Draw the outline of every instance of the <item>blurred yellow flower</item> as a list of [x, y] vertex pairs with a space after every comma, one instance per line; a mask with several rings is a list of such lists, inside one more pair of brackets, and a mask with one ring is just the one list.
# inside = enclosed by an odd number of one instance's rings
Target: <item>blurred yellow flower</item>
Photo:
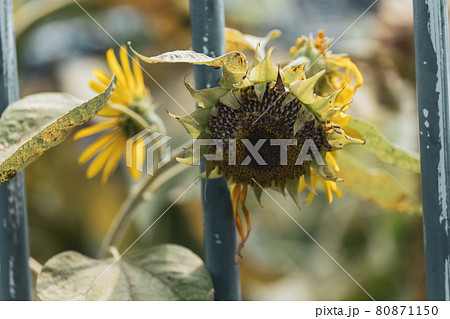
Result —
[[[126, 47], [122, 46], [120, 50], [120, 64], [117, 59], [112, 48], [107, 51], [106, 58], [111, 73], [116, 75], [117, 81], [116, 86], [108, 102], [97, 115], [110, 119], [80, 130], [74, 135], [74, 140], [100, 133], [104, 133], [101, 137], [86, 148], [78, 158], [78, 163], [82, 165], [94, 157], [87, 170], [87, 178], [93, 178], [103, 170], [101, 180], [102, 184], [106, 183], [109, 177], [116, 169], [125, 150], [126, 140], [143, 130], [142, 123], [137, 122], [132, 114], [148, 122], [148, 115], [151, 109], [151, 101], [148, 89], [145, 86], [141, 67], [137, 59], [132, 59], [131, 67]], [[103, 92], [110, 81], [110, 77], [101, 70], [94, 69], [93, 73], [98, 81], [91, 80], [88, 85], [96, 92]], [[144, 158], [138, 158], [134, 167], [127, 167], [132, 179], [138, 179], [142, 173], [137, 169], [142, 166]], [[136, 147], [133, 145], [133, 159], [136, 155]], [[142, 153], [145, 158], [145, 152]]]

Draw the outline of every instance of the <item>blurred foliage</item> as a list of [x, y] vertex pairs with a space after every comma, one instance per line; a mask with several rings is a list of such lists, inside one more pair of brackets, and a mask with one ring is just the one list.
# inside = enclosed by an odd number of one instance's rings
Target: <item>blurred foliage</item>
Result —
[[[297, 221], [377, 300], [425, 300], [425, 283], [422, 226], [421, 217], [394, 213], [349, 195], [344, 191], [344, 199], [336, 199], [330, 206], [322, 192], [309, 206], [299, 210], [292, 201], [283, 199], [281, 194], [272, 194]], [[42, 263], [63, 250], [74, 250], [93, 257], [102, 239], [132, 184], [121, 167], [104, 188], [97, 179], [87, 180], [76, 158], [89, 142], [73, 143], [70, 138], [27, 168], [26, 172], [32, 256]], [[381, 0], [333, 46], [333, 52], [348, 52], [365, 76], [365, 83], [356, 95], [350, 113], [375, 123], [383, 134], [396, 144], [413, 151], [418, 150], [417, 113], [415, 102], [412, 9], [409, 0]], [[368, 296], [267, 196], [263, 196], [261, 207], [253, 196], [249, 196], [248, 207], [252, 213], [253, 231], [241, 263], [242, 292], [244, 300], [367, 300]], [[72, 3], [38, 20], [21, 33], [18, 39], [18, 51], [20, 67], [20, 86], [22, 95], [43, 91], [67, 91], [84, 98], [95, 95], [88, 88], [92, 67], [107, 70], [103, 60], [105, 50], [116, 45], [76, 4]], [[272, 29], [280, 29], [284, 34], [283, 39], [274, 41], [280, 55], [293, 44], [298, 36], [316, 32], [321, 27], [328, 36], [337, 38], [373, 1], [348, 0], [336, 2], [332, 0], [308, 1], [249, 1], [226, 1], [226, 24], [243, 32], [262, 36]], [[79, 2], [121, 45], [131, 39], [136, 49], [149, 55], [174, 49], [190, 47], [188, 1], [147, 0], [129, 1], [84, 0]], [[202, 257], [202, 239], [201, 192], [199, 186], [192, 189], [156, 223], [131, 251], [135, 251], [161, 243], [176, 243], [187, 247]], [[189, 185], [199, 173], [193, 168], [151, 196], [141, 205], [133, 227], [129, 230], [119, 250], [123, 252]], [[192, 83], [192, 70], [188, 65], [183, 69], [168, 65], [146, 66], [146, 70], [178, 101], [189, 111], [194, 110], [194, 104], [183, 84], [185, 76]], [[181, 145], [187, 138], [180, 125], [166, 115], [165, 110], [180, 114], [179, 106], [153, 81], [147, 76], [146, 81], [159, 108], [158, 112], [166, 122], [175, 146]], [[400, 185], [420, 199], [419, 176], [380, 163], [372, 154], [359, 154], [369, 167], [386, 170], [395, 177]], [[17, 12], [26, 1], [15, 1]]]

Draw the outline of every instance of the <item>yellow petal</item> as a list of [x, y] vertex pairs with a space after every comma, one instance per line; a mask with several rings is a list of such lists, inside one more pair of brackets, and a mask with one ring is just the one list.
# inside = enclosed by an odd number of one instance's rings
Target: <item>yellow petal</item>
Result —
[[298, 190], [298, 193], [300, 193], [306, 189], [307, 187], [307, 185], [303, 177], [302, 179], [301, 177]]
[[141, 172], [137, 170], [136, 169], [131, 167], [127, 167], [128, 171], [130, 175], [134, 180], [138, 180], [140, 178], [141, 174]]
[[139, 62], [138, 58], [134, 57], [132, 60], [133, 69], [134, 77], [135, 77], [136, 89], [137, 94], [141, 96], [145, 96], [146, 95], [146, 91], [144, 81], [142, 70]]
[[111, 80], [109, 76], [107, 75], [102, 71], [98, 69], [93, 69], [92, 71], [94, 75], [98, 80], [101, 83], [107, 86], [110, 82]]
[[119, 136], [113, 143], [114, 145], [109, 158], [108, 158], [103, 171], [102, 175], [101, 182], [103, 185], [107, 182], [109, 177], [112, 173], [117, 167], [120, 161], [120, 159], [124, 151], [125, 144], [126, 140], [124, 136]]
[[363, 84], [363, 78], [361, 73], [355, 64], [349, 59], [345, 57], [340, 57], [335, 59], [336, 62], [341, 66], [346, 68], [354, 73], [356, 82], [354, 87], [353, 88], [354, 92], [355, 91]]
[[335, 103], [335, 107], [338, 108], [346, 104], [350, 103], [353, 97], [354, 91], [348, 84], [346, 87], [344, 83], [344, 88], [338, 96]]
[[[132, 155], [132, 167], [128, 167], [128, 170], [131, 177], [136, 180], [140, 178], [141, 174], [141, 172], [145, 158], [145, 146], [141, 144], [143, 138], [141, 138], [136, 141], [136, 143], [133, 143], [131, 157]], [[138, 144], [139, 145], [143, 146], [139, 149], [137, 149]]]
[[117, 83], [116, 90], [120, 90], [120, 94], [122, 99], [127, 102], [128, 106], [131, 102], [133, 97], [131, 93], [127, 90], [127, 84], [125, 76], [121, 67], [116, 57], [112, 48], [108, 50], [106, 55], [109, 68], [110, 68], [111, 72], [115, 74], [117, 78]]
[[86, 162], [91, 158], [107, 144], [115, 137], [119, 134], [120, 134], [117, 129], [103, 136], [87, 147], [82, 153], [78, 159], [78, 164], [82, 164]]
[[74, 135], [73, 139], [75, 140], [101, 132], [109, 129], [116, 126], [120, 122], [117, 120], [108, 120], [110, 121], [106, 121], [96, 124], [89, 126], [91, 127], [84, 128], [80, 130]]
[[120, 49], [120, 59], [121, 63], [125, 76], [127, 84], [129, 91], [134, 93], [135, 91], [135, 80], [130, 66], [128, 53], [125, 45], [122, 45]]
[[103, 168], [111, 153], [114, 148], [114, 142], [111, 142], [98, 154], [89, 166], [87, 171], [86, 174], [87, 178], [91, 179], [92, 178], [96, 176], [101, 170]]
[[97, 93], [102, 93], [106, 89], [106, 85], [100, 83], [93, 80], [90, 80], [88, 84], [89, 84], [90, 88], [96, 92]]
[[97, 114], [98, 115], [104, 117], [118, 117], [120, 114], [120, 112], [114, 109], [113, 109], [106, 104]]
[[106, 56], [108, 65], [112, 73], [116, 75], [117, 81], [119, 84], [125, 87], [127, 86], [126, 79], [122, 69], [116, 57], [112, 48], [111, 48], [107, 50]]
[[[117, 87], [116, 88], [113, 92], [112, 92], [110, 97], [109, 100], [111, 103], [117, 104], [125, 106], [129, 106], [130, 103], [126, 100], [122, 98], [123, 94], [120, 94]], [[107, 86], [102, 83], [101, 83], [91, 80], [90, 82], [89, 80], [89, 85], [95, 92], [100, 93], [104, 92]]]

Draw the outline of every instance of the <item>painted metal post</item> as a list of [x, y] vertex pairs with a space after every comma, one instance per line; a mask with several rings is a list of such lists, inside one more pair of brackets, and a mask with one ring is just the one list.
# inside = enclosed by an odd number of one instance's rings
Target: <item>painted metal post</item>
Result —
[[[29, 265], [29, 254], [28, 225], [23, 172], [20, 172], [13, 180], [0, 185], [0, 300], [31, 300], [31, 275]], [[0, 46], [1, 50], [0, 61], [0, 114], [11, 103], [18, 99], [18, 81], [12, 4], [12, 0], [0, 0]]]
[[[202, 196], [203, 207], [204, 241], [206, 265], [212, 277], [215, 290], [215, 300], [241, 300], [240, 288], [239, 267], [233, 263], [236, 246], [236, 231], [229, 191], [226, 182], [221, 178], [207, 181], [206, 196]], [[202, 53], [215, 58], [225, 53], [224, 23], [224, 8], [222, 0], [190, 0], [190, 9], [192, 44], [194, 51]], [[217, 86], [222, 74], [221, 70], [206, 66], [194, 66], [194, 72], [196, 88], [201, 89]], [[203, 189], [205, 181], [201, 180]]]
[[414, 22], [417, 90], [419, 118], [423, 211], [427, 291], [427, 299], [432, 300], [450, 300], [450, 232], [449, 222], [450, 200], [450, 140], [449, 67], [449, 61], [450, 55], [448, 33], [447, 0], [414, 0]]

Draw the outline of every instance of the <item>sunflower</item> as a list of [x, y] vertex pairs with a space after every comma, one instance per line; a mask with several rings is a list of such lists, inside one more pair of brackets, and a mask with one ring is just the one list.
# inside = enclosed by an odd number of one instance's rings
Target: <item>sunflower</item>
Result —
[[[85, 149], [78, 158], [78, 163], [83, 164], [93, 158], [87, 170], [87, 178], [93, 178], [103, 170], [101, 180], [102, 184], [106, 183], [110, 175], [115, 171], [124, 152], [127, 140], [140, 132], [147, 124], [153, 127], [151, 113], [152, 109], [149, 91], [145, 86], [142, 71], [138, 60], [133, 58], [131, 67], [127, 48], [123, 45], [120, 49], [120, 65], [112, 48], [107, 51], [106, 58], [111, 73], [115, 74], [117, 79], [116, 86], [109, 100], [97, 115], [108, 119], [78, 131], [74, 136], [74, 140], [100, 133], [104, 134]], [[103, 92], [110, 81], [110, 76], [98, 69], [94, 69], [93, 73], [98, 81], [91, 80], [88, 85], [97, 93]], [[134, 165], [127, 168], [133, 179], [138, 179], [141, 174], [140, 169], [144, 160], [141, 155]], [[133, 159], [137, 152], [135, 144], [133, 150]]]
[[[171, 62], [183, 62], [222, 67], [223, 75], [219, 83], [221, 87], [196, 90], [188, 83], [184, 83], [201, 108], [185, 117], [174, 116], [195, 139], [223, 140], [222, 156], [205, 162], [205, 178], [223, 177], [230, 183], [235, 224], [241, 240], [236, 251], [236, 261], [241, 257], [240, 252], [249, 236], [251, 229], [249, 212], [245, 204], [248, 191], [252, 187], [259, 201], [263, 189], [271, 188], [289, 194], [298, 205], [298, 192], [307, 186], [314, 195], [317, 181], [323, 181], [328, 197], [333, 194], [342, 195], [336, 185], [339, 180], [335, 173], [339, 170], [333, 154], [349, 144], [364, 144], [363, 140], [350, 137], [344, 130], [348, 116], [344, 114], [359, 83], [359, 70], [355, 86], [351, 86], [350, 75], [346, 70], [352, 65], [350, 60], [326, 54], [327, 45], [322, 39], [305, 41], [306, 53], [312, 53], [323, 59], [318, 61], [324, 66], [332, 62], [334, 67], [329, 73], [323, 68], [314, 73], [310, 72], [311, 57], [299, 54], [303, 49], [302, 40], [288, 62], [277, 68], [271, 61], [272, 47], [266, 53], [261, 43], [279, 33], [272, 32], [256, 44], [254, 61], [249, 67], [244, 53], [234, 51], [214, 59], [191, 51], [176, 51], [149, 58], [136, 53], [141, 59], [150, 63]], [[310, 156], [309, 160], [299, 161], [307, 144], [321, 156]], [[217, 151], [213, 145], [201, 150], [200, 155], [213, 155]], [[179, 160], [186, 163], [194, 163], [197, 155], [194, 151], [193, 156]], [[233, 44], [245, 42], [248, 37], [236, 31], [240, 38]], [[289, 141], [286, 145], [273, 144], [268, 140]], [[239, 203], [245, 219], [246, 229], [239, 212]], [[279, 156], [283, 146], [286, 157]], [[258, 160], [253, 150], [258, 149]]]
[[[309, 62], [309, 68], [307, 72], [319, 72], [325, 70], [325, 74], [316, 86], [316, 91], [323, 96], [331, 93], [336, 90], [342, 89], [342, 91], [336, 99], [334, 107], [339, 108], [345, 106], [341, 112], [331, 119], [331, 122], [337, 123], [342, 129], [346, 128], [349, 122], [351, 117], [344, 112], [350, 107], [352, 98], [356, 91], [363, 83], [363, 78], [361, 73], [354, 63], [346, 55], [335, 55], [328, 49], [332, 39], [326, 37], [323, 31], [319, 30], [316, 38], [308, 37], [301, 37], [297, 39], [296, 44], [290, 48], [289, 64], [295, 64], [301, 62]], [[310, 203], [314, 197], [317, 184], [321, 182], [330, 204], [333, 200], [333, 194], [342, 199], [342, 194], [335, 181], [325, 180], [313, 173], [311, 179], [311, 185], [312, 187], [306, 201], [306, 205]], [[337, 173], [340, 169], [335, 157], [337, 152], [329, 152], [327, 155], [327, 161]], [[304, 180], [300, 184], [299, 193], [308, 188]], [[360, 136], [355, 132], [351, 132], [357, 136]]]

